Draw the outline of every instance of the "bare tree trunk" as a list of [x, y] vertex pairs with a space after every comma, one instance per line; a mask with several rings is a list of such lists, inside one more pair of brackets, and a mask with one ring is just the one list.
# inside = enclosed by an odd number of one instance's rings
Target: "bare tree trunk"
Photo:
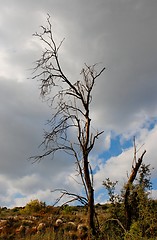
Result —
[[88, 220], [91, 231], [94, 236], [95, 234], [95, 223], [94, 219], [95, 215], [94, 202], [94, 190], [92, 186], [91, 189], [89, 191], [89, 200], [88, 205], [89, 203], [88, 210]]
[[95, 234], [95, 223], [94, 218], [95, 214], [94, 197], [94, 191], [91, 180], [90, 175], [89, 168], [89, 164], [88, 159], [89, 158], [85, 157], [84, 162], [84, 169], [85, 179], [88, 191], [88, 216], [87, 218], [89, 230], [89, 235], [91, 232], [94, 236]]
[[[142, 163], [145, 152], [146, 153], [146, 149], [136, 163], [136, 160], [135, 162], [135, 166], [132, 166], [132, 170], [129, 178], [125, 188], [126, 188], [124, 198], [124, 202], [126, 218], [126, 230], [129, 230], [131, 225], [132, 215], [132, 210], [130, 206], [129, 201], [130, 191], [133, 183], [137, 175], [139, 169]], [[135, 148], [135, 152], [136, 154], [136, 150]]]

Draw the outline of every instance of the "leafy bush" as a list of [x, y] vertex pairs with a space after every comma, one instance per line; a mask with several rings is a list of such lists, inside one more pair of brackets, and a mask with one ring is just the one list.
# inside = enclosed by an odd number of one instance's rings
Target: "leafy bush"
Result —
[[21, 211], [22, 214], [31, 214], [40, 212], [44, 210], [45, 210], [46, 206], [46, 205], [45, 203], [40, 201], [37, 199], [33, 200], [30, 201], [30, 202], [26, 204], [25, 209], [24, 207]]

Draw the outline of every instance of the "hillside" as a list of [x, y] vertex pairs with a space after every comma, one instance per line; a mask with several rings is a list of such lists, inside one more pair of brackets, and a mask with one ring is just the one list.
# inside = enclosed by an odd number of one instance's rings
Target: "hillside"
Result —
[[[86, 214], [87, 212], [86, 207], [78, 206], [68, 206], [68, 205], [60, 207], [46, 206], [44, 202], [40, 202], [37, 200], [33, 200], [24, 207], [16, 207], [12, 209], [2, 208], [0, 210], [0, 240], [22, 239], [31, 240], [36, 240], [40, 239], [45, 240], [62, 240], [87, 239]], [[143, 221], [143, 227], [141, 224], [140, 220], [135, 222], [132, 226], [129, 232], [125, 231], [124, 223], [123, 204], [118, 204], [113, 206], [112, 204], [96, 205], [97, 227], [100, 230], [96, 239], [102, 240], [113, 239], [150, 239], [152, 240], [157, 239], [157, 201], [150, 200], [150, 210]], [[142, 235], [144, 229], [144, 235]]]

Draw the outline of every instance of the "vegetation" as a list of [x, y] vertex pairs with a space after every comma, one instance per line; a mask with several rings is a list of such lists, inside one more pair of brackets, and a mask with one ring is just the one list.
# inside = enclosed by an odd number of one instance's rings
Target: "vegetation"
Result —
[[33, 200], [31, 202], [27, 203], [25, 207], [21, 210], [21, 213], [26, 215], [33, 214], [40, 212], [45, 211], [46, 207], [46, 204], [45, 203], [40, 201], [37, 199]]
[[[117, 182], [113, 182], [108, 179], [102, 183], [108, 191], [110, 203], [110, 216], [106, 222], [104, 226], [104, 231], [106, 235], [106, 239], [122, 239], [126, 240], [143, 239], [156, 239], [157, 235], [157, 228], [156, 230], [157, 222], [156, 218], [157, 216], [157, 201], [150, 198], [150, 191], [152, 186], [151, 181], [151, 174], [150, 165], [146, 165], [142, 163], [143, 157], [146, 151], [145, 150], [137, 162], [135, 157], [134, 159], [134, 163], [129, 177], [127, 182], [122, 190], [121, 195], [117, 195], [114, 193]], [[117, 222], [119, 226], [117, 228]]]
[[[21, 209], [17, 207], [12, 209], [2, 208], [0, 210], [0, 240], [16, 240], [14, 239], [37, 240], [41, 239], [44, 240], [70, 240], [79, 239], [85, 240], [89, 239], [87, 235], [87, 229], [86, 220], [87, 208], [79, 206], [70, 206], [68, 205], [61, 207], [46, 206], [43, 202], [40, 210], [39, 208], [37, 212], [34, 212], [34, 207], [31, 202]], [[125, 228], [125, 218], [124, 203], [118, 203], [113, 206], [113, 203], [107, 203], [103, 205], [97, 204], [95, 207], [99, 223], [99, 235], [90, 239], [107, 240], [130, 240], [145, 239], [153, 240], [157, 238], [157, 201], [149, 198], [143, 203], [145, 196], [139, 189], [138, 192], [142, 202], [139, 201], [139, 211], [138, 216], [134, 215], [132, 223], [128, 232]], [[61, 225], [57, 226], [56, 221], [58, 218], [62, 221]], [[44, 228], [39, 230], [38, 227], [40, 223], [44, 223]], [[82, 230], [77, 230], [79, 225], [83, 226]], [[26, 214], [25, 208], [30, 210], [29, 214]], [[42, 205], [45, 205], [43, 210]]]
[[[16, 207], [12, 209], [2, 208], [0, 210], [0, 240], [15, 239], [35, 240], [39, 239], [46, 240], [90, 240], [137, 240], [137, 239], [152, 240], [157, 239], [157, 200], [150, 199], [150, 191], [152, 186], [151, 181], [151, 172], [150, 165], [146, 165], [141, 162], [141, 163], [136, 174], [136, 178], [130, 183], [131, 177], [135, 170], [136, 164], [139, 164], [140, 157], [134, 164], [127, 182], [123, 188], [120, 195], [116, 194], [115, 193], [117, 181], [113, 182], [108, 178], [103, 183], [104, 187], [108, 190], [109, 198], [109, 202], [103, 205], [99, 204], [95, 205], [95, 211], [97, 218], [97, 232], [95, 235], [89, 234], [89, 226], [86, 217], [88, 210], [88, 206], [74, 206], [64, 205], [59, 207], [48, 206], [43, 202], [36, 199], [31, 201], [24, 207]], [[129, 193], [127, 193], [127, 207], [129, 207], [129, 228], [128, 225], [128, 209], [126, 209], [126, 191], [128, 191], [128, 182], [129, 184]]]

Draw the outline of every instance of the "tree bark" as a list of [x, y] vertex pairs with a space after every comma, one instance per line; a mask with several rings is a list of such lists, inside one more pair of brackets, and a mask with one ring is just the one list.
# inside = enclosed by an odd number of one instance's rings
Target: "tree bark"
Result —
[[87, 218], [89, 230], [89, 236], [92, 232], [92, 235], [95, 235], [96, 231], [95, 230], [95, 223], [94, 219], [95, 215], [94, 196], [94, 190], [92, 184], [91, 177], [90, 179], [89, 165], [88, 158], [86, 155], [84, 158], [84, 169], [85, 181], [87, 186], [88, 192], [88, 214]]

